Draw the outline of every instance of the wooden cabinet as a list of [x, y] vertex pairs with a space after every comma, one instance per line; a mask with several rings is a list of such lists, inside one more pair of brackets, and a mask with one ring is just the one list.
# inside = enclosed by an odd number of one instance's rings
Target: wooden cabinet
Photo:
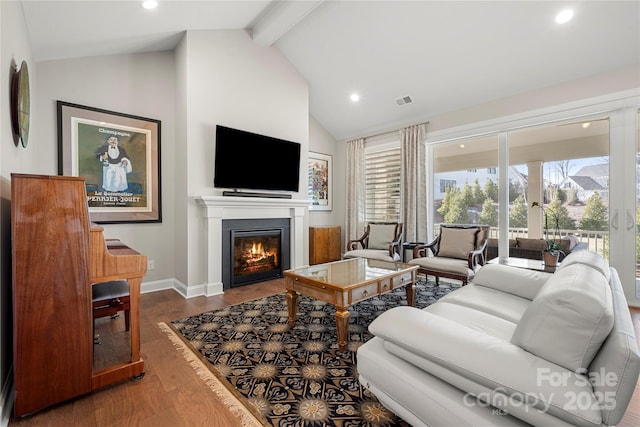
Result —
[[[147, 258], [131, 249], [108, 250], [102, 234], [102, 227], [90, 227], [84, 178], [74, 177], [13, 174], [11, 179], [13, 327], [13, 353], [15, 394], [14, 415], [19, 417], [83, 394], [103, 386], [144, 373], [144, 362], [139, 355], [139, 294], [141, 281], [146, 272]], [[93, 341], [92, 284], [117, 279], [127, 279], [130, 289], [131, 337], [131, 361], [96, 371], [93, 365]]]
[[309, 262], [311, 265], [340, 260], [341, 258], [341, 226], [322, 226], [320, 227], [309, 227]]

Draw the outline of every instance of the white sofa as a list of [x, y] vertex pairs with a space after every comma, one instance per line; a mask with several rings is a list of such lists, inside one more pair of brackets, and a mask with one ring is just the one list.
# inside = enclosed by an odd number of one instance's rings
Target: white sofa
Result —
[[507, 426], [518, 425], [555, 426], [607, 426], [617, 424], [624, 414], [638, 381], [640, 358], [637, 339], [617, 272], [598, 255], [585, 250], [571, 253], [554, 274], [492, 264], [482, 267], [469, 285], [454, 291], [423, 310], [404, 306], [389, 310], [372, 322], [369, 328], [374, 337], [358, 349], [357, 366], [361, 383], [392, 411], [414, 426]]

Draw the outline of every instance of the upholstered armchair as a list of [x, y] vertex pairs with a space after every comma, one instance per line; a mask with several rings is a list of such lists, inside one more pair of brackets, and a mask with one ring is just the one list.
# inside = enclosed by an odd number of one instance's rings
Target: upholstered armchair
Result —
[[401, 255], [403, 224], [394, 222], [390, 223], [373, 222], [366, 225], [364, 234], [359, 239], [349, 240], [343, 258], [366, 258], [397, 262], [401, 260]]
[[426, 245], [417, 246], [414, 250], [413, 259], [408, 263], [419, 265], [418, 274], [434, 275], [436, 284], [439, 285], [439, 278], [442, 277], [461, 281], [464, 287], [475, 274], [476, 270], [486, 262], [486, 253], [489, 227], [484, 225], [441, 224], [440, 232], [434, 241]]

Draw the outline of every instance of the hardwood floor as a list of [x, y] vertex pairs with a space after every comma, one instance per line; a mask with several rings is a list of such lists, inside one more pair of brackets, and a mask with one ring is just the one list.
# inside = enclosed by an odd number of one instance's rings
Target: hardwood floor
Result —
[[[284, 291], [284, 278], [233, 289], [217, 296], [185, 299], [172, 290], [143, 294], [141, 298], [141, 352], [145, 362], [146, 375], [142, 379], [127, 381], [22, 418], [10, 420], [9, 426], [151, 426], [155, 427], [172, 426], [240, 427], [240, 423], [196, 374], [156, 325], [160, 322], [165, 322]], [[108, 328], [119, 330], [125, 328], [122, 317], [116, 320], [106, 318], [97, 320], [105, 333], [97, 351], [105, 359], [114, 355], [100, 352], [109, 347]], [[640, 385], [637, 385], [633, 401], [619, 426], [628, 427], [640, 425]], [[632, 317], [638, 335], [640, 336], [640, 309], [632, 309]]]
[[[157, 326], [158, 322], [167, 322], [183, 317], [284, 291], [284, 278], [233, 289], [217, 296], [185, 299], [173, 290], [142, 294], [140, 311], [141, 337], [141, 354], [145, 361], [145, 376], [139, 380], [130, 380], [92, 393], [23, 418], [10, 420], [9, 426], [101, 426], [133, 426], [166, 427], [187, 426], [240, 427], [240, 423], [196, 374]], [[108, 318], [98, 319], [97, 324], [113, 322], [114, 328], [125, 329], [122, 315], [116, 322]], [[96, 351], [109, 346], [108, 334], [100, 333], [103, 341]]]

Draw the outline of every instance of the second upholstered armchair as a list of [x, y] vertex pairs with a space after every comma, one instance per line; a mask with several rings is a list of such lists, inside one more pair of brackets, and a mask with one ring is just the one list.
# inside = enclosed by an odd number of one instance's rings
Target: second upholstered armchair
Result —
[[395, 222], [371, 222], [366, 225], [364, 234], [358, 239], [349, 240], [343, 258], [365, 258], [396, 262], [401, 260], [401, 253], [403, 229], [403, 224]]
[[420, 265], [418, 273], [434, 276], [437, 286], [439, 283], [439, 278], [442, 277], [461, 281], [464, 287], [473, 277], [477, 269], [486, 263], [487, 240], [489, 227], [485, 225], [441, 224], [440, 233], [435, 240], [427, 245], [417, 246], [414, 250], [414, 258], [408, 263]]

